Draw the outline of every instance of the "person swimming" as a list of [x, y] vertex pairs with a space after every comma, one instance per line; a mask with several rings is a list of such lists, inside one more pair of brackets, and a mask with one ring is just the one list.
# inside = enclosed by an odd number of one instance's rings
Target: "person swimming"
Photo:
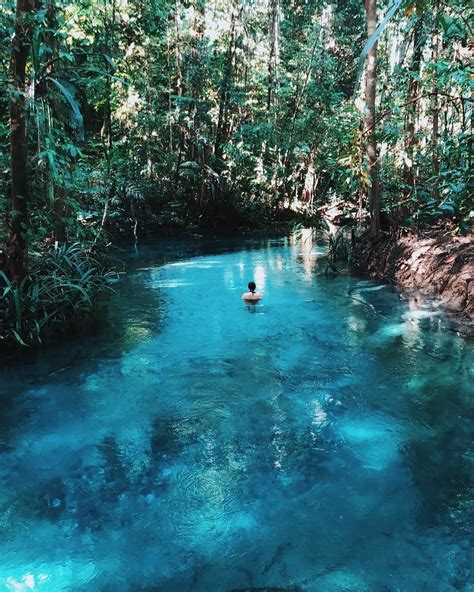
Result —
[[248, 283], [248, 292], [246, 292], [242, 295], [242, 299], [245, 301], [252, 302], [256, 302], [260, 300], [261, 299], [261, 295], [257, 292], [256, 291], [256, 286], [255, 282], [252, 281]]

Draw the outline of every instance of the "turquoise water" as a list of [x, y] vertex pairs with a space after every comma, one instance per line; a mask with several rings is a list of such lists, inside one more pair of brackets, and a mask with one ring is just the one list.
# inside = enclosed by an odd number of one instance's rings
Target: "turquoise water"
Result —
[[[343, 276], [325, 277], [324, 248], [283, 238], [271, 241], [170, 243], [137, 252], [116, 288], [106, 326], [96, 334], [2, 368], [0, 378], [0, 590], [214, 592], [257, 590], [408, 592], [474, 590], [473, 521], [472, 345], [458, 336], [437, 307], [414, 296], [396, 294], [390, 287]], [[265, 296], [258, 305], [244, 305], [240, 296], [252, 278]]]

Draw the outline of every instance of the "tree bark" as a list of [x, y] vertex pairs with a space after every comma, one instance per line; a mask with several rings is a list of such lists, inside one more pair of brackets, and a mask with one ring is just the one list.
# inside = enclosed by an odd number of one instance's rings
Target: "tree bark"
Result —
[[[64, 176], [67, 171], [61, 172], [61, 177], [57, 179], [53, 170], [51, 170], [48, 181], [53, 196], [54, 240], [60, 243], [66, 242], [67, 237], [66, 232], [65, 218], [66, 214], [66, 202], [65, 183]], [[50, 49], [51, 64], [47, 67], [46, 72], [48, 76], [54, 77], [54, 71], [58, 58], [58, 39], [53, 32], [58, 31], [58, 23], [55, 0], [49, 0], [47, 3], [47, 16], [48, 30], [45, 36], [45, 41]], [[45, 100], [49, 102], [47, 108], [48, 114], [46, 130], [53, 142], [53, 147], [55, 142], [55, 123], [57, 122], [61, 128], [64, 123], [64, 114], [61, 101], [53, 95], [53, 98], [49, 98], [45, 90]]]
[[7, 240], [6, 259], [6, 271], [13, 282], [18, 283], [27, 274], [27, 243], [26, 234], [28, 219], [28, 186], [27, 177], [28, 173], [27, 158], [26, 95], [26, 66], [29, 54], [33, 30], [33, 22], [31, 18], [36, 8], [36, 0], [17, 0], [14, 30], [10, 60], [10, 74], [12, 81], [9, 103], [10, 116], [11, 202], [9, 226], [9, 236]]
[[[376, 99], [376, 81], [377, 71], [376, 67], [377, 51], [377, 42], [372, 47], [367, 56], [366, 85], [365, 93], [366, 109], [366, 128], [367, 132], [366, 143], [366, 155], [370, 180], [370, 185], [368, 189], [368, 199], [371, 218], [369, 233], [375, 237], [379, 235], [380, 231], [380, 216], [381, 206], [380, 191], [378, 175], [378, 159], [376, 137], [376, 111], [375, 107]], [[369, 40], [374, 33], [377, 25], [376, 20], [376, 0], [365, 0], [365, 4], [367, 23], [367, 33]]]
[[439, 155], [439, 108], [438, 85], [436, 70], [436, 64], [439, 53], [439, 34], [438, 30], [439, 20], [439, 0], [436, 0], [435, 7], [432, 56], [434, 71], [433, 79], [432, 102], [432, 115], [433, 119], [432, 136], [432, 154], [433, 176], [434, 178], [432, 190], [432, 197], [437, 200], [439, 197], [438, 179], [440, 170]]
[[180, 30], [180, 11], [179, 0], [175, 0], [174, 7], [175, 40], [175, 53], [176, 75], [176, 88], [178, 97], [182, 97], [183, 93], [183, 86], [182, 63], [182, 52]]
[[414, 157], [415, 135], [415, 130], [418, 104], [415, 100], [418, 94], [419, 84], [418, 78], [420, 71], [421, 60], [423, 49], [423, 21], [422, 17], [418, 17], [414, 28], [413, 45], [413, 54], [409, 77], [407, 96], [406, 128], [405, 147], [407, 157], [404, 179], [406, 187], [405, 193], [407, 197], [412, 191], [414, 186]]
[[232, 78], [234, 58], [235, 56], [235, 47], [237, 12], [237, 1], [233, 0], [232, 5], [231, 25], [230, 30], [230, 36], [226, 59], [225, 68], [220, 90], [219, 110], [214, 151], [216, 159], [222, 159], [222, 148], [227, 138], [228, 124], [227, 119], [228, 113], [229, 95]]
[[201, 115], [200, 111], [202, 76], [202, 65], [205, 24], [206, 0], [196, 0], [194, 27], [194, 40], [191, 52], [191, 58], [190, 62], [191, 70], [191, 92], [192, 100], [189, 114], [193, 124], [192, 137], [189, 148], [189, 158], [202, 165], [203, 159], [200, 142]]
[[[108, 188], [104, 207], [102, 220], [92, 245], [95, 246], [104, 228], [107, 219], [109, 204], [114, 195], [116, 187], [116, 181], [113, 168], [113, 150], [114, 144], [112, 124], [112, 76], [114, 71], [112, 65], [107, 60], [107, 70], [108, 74], [105, 83], [106, 92], [103, 119], [103, 124], [101, 130], [101, 137], [106, 163], [106, 169]], [[116, 18], [117, 14], [116, 7], [116, 0], [112, 0], [111, 5], [111, 12], [110, 19], [106, 11], [103, 22], [105, 33], [105, 46], [106, 50], [109, 55], [114, 55], [116, 49], [115, 40]]]
[[178, 190], [180, 166], [183, 156], [186, 150], [186, 131], [181, 120], [181, 98], [183, 95], [183, 90], [182, 47], [180, 29], [180, 4], [179, 0], [174, 0], [174, 15], [173, 15], [175, 31], [174, 50], [176, 77], [176, 92], [178, 99], [176, 107], [176, 118], [179, 138], [178, 142], [179, 148], [176, 160], [176, 165], [174, 177], [173, 188], [174, 192]]
[[279, 85], [280, 46], [280, 12], [281, 14], [280, 0], [270, 0], [270, 51], [268, 67], [267, 112], [270, 113]]

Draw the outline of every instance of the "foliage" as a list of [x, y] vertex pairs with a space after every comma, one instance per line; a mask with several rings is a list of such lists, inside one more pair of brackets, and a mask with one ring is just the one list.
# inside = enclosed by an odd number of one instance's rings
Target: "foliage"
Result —
[[24, 346], [39, 342], [53, 330], [59, 327], [64, 331], [73, 321], [83, 320], [94, 308], [100, 295], [110, 290], [107, 281], [112, 272], [106, 270], [104, 264], [83, 245], [76, 243], [69, 246], [56, 245], [40, 252], [31, 252], [31, 275], [14, 286], [4, 272], [0, 271], [0, 340], [0, 346], [13, 340], [18, 344]]
[[[377, 33], [366, 42], [363, 6], [354, 0], [325, 2], [222, 0], [193, 1], [163, 0], [149, 4], [136, 1], [102, 3], [41, 0], [35, 19], [35, 30], [28, 69], [32, 205], [31, 209], [31, 242], [53, 236], [71, 241], [92, 239], [106, 230], [112, 235], [129, 236], [160, 227], [193, 228], [216, 231], [234, 226], [272, 224], [284, 208], [309, 209], [342, 197], [358, 202], [360, 182], [369, 184], [363, 153], [364, 138], [360, 131], [362, 87], [360, 64], [375, 41], [379, 45], [378, 124], [383, 205], [397, 218], [402, 201], [404, 220], [427, 223], [452, 216], [460, 223], [469, 215], [467, 178], [470, 121], [468, 39], [470, 31], [459, 0], [438, 9], [439, 19], [433, 19], [434, 0], [380, 3]], [[432, 78], [436, 77], [441, 116], [438, 144], [440, 172], [432, 177]], [[2, 79], [8, 82], [8, 32], [13, 24], [14, 6], [10, 0], [0, 18]], [[422, 18], [422, 60], [416, 71], [412, 70], [414, 29]], [[278, 49], [277, 77], [269, 104], [269, 62], [273, 45]], [[0, 194], [8, 194], [8, 161], [3, 150], [0, 162]], [[416, 121], [413, 148], [406, 148], [407, 120], [412, 111]], [[8, 147], [7, 109], [1, 109], [0, 144]], [[419, 100], [406, 105], [409, 82], [417, 77]], [[280, 28], [274, 39], [269, 28], [272, 10], [279, 12]], [[431, 49], [436, 35], [440, 41], [440, 52], [434, 62]], [[406, 183], [406, 168], [415, 169], [416, 185]], [[436, 184], [440, 190], [434, 209], [429, 202]], [[9, 91], [0, 96], [0, 101], [6, 108]]]

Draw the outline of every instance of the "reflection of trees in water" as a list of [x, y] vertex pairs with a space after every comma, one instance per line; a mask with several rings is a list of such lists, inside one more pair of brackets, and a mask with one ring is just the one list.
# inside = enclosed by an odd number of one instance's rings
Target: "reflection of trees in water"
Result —
[[[410, 472], [415, 487], [420, 499], [417, 514], [418, 522], [425, 526], [449, 523], [453, 508], [459, 507], [459, 499], [472, 495], [473, 488], [472, 469], [466, 458], [474, 452], [472, 444], [472, 421], [469, 417], [471, 394], [468, 366], [470, 344], [447, 329], [446, 320], [430, 313], [416, 298], [407, 296], [409, 303], [408, 310], [399, 309], [393, 312], [400, 325], [400, 333], [385, 340], [367, 341], [365, 335], [356, 343], [361, 348], [366, 341], [368, 350], [376, 362], [371, 369], [371, 384], [375, 387], [366, 389], [365, 395], [368, 404], [375, 407], [383, 405], [384, 412], [394, 417], [405, 417], [415, 427], [403, 449], [404, 462]], [[373, 334], [383, 329], [386, 322], [374, 316], [370, 321]], [[377, 303], [378, 293], [365, 294], [370, 302]], [[469, 524], [469, 516], [465, 515], [462, 520]], [[474, 505], [474, 501], [471, 505], [471, 518]]]
[[189, 446], [194, 445], [198, 442], [200, 434], [205, 430], [205, 424], [204, 419], [197, 418], [189, 419], [170, 419], [158, 418], [153, 422], [151, 431], [150, 446], [151, 456], [154, 463], [158, 463], [164, 459], [170, 459], [171, 461], [179, 455]]
[[[315, 280], [313, 275], [318, 263], [318, 258], [315, 252], [315, 250], [318, 245], [314, 229], [306, 228], [295, 234], [290, 238], [291, 245], [295, 248], [297, 247], [297, 260], [302, 264], [305, 271], [304, 278], [307, 282], [311, 283]], [[321, 244], [319, 241], [319, 247]]]
[[113, 435], [107, 435], [99, 444], [97, 448], [102, 460], [101, 464], [103, 471], [104, 481], [110, 486], [110, 490], [114, 492], [114, 495], [119, 495], [129, 488], [130, 481], [127, 469], [124, 463], [124, 455], [116, 439]]
[[[70, 385], [81, 384], [85, 377], [95, 374], [106, 358], [121, 356], [151, 335], [157, 335], [164, 321], [165, 305], [165, 298], [159, 290], [147, 286], [145, 274], [134, 274], [125, 278], [116, 293], [112, 295], [106, 317], [101, 322], [96, 334], [78, 338], [74, 338], [45, 350], [27, 352], [18, 362], [16, 366], [2, 368], [0, 378], [0, 448], [7, 446], [14, 434], [25, 426], [37, 409], [41, 412], [42, 402], [47, 396], [47, 389], [70, 391]], [[39, 397], [34, 391], [31, 396], [21, 396], [28, 388], [45, 390]], [[61, 398], [62, 405], [74, 405], [74, 401]]]
[[17, 383], [6, 383], [4, 388], [0, 388], [0, 454], [9, 450], [16, 433], [20, 428], [23, 423], [29, 420], [31, 413], [22, 400], [21, 395], [23, 390], [22, 386]]
[[141, 343], [151, 336], [156, 336], [163, 325], [166, 306], [166, 299], [163, 291], [156, 287], [150, 287], [147, 283], [147, 275], [143, 272], [132, 274], [123, 279], [119, 290], [112, 298], [108, 313], [107, 326], [104, 337], [108, 342], [108, 349], [121, 354], [131, 350], [134, 346]]
[[[408, 443], [405, 449], [406, 460], [421, 499], [418, 515], [419, 520], [427, 526], [450, 520], [454, 508], [459, 508], [459, 504], [471, 496], [471, 504], [464, 507], [471, 517], [474, 511], [472, 459], [474, 452], [474, 445], [472, 439], [472, 422], [474, 418], [469, 410], [470, 387], [468, 381], [455, 376], [447, 375], [448, 367], [436, 366], [428, 374], [429, 378], [420, 384], [418, 390], [409, 397], [410, 415], [419, 425], [426, 426], [426, 430], [420, 429], [415, 438]], [[467, 520], [466, 524], [470, 524], [470, 535], [474, 538], [473, 521]], [[464, 516], [457, 526], [463, 529], [463, 522], [469, 516]]]
[[417, 514], [417, 519], [422, 526], [427, 527], [443, 524], [448, 525], [454, 523], [458, 537], [462, 531], [474, 541], [473, 519], [474, 515], [474, 483], [472, 473], [472, 464], [469, 460], [474, 451], [466, 449], [466, 444], [469, 440], [471, 432], [466, 427], [444, 430], [440, 433], [422, 440], [415, 440], [408, 444], [405, 450], [406, 460], [411, 472], [413, 482], [420, 497]]

